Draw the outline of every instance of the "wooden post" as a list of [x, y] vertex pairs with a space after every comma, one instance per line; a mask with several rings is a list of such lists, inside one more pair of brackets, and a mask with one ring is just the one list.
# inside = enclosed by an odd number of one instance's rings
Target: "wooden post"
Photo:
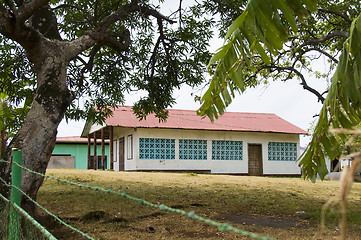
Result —
[[91, 149], [91, 138], [89, 133], [88, 136], [88, 147], [87, 162], [87, 169], [91, 169], [90, 163]]
[[104, 162], [105, 158], [105, 151], [104, 136], [104, 128], [102, 128], [101, 131], [101, 167], [104, 171], [105, 170], [105, 166]]
[[113, 138], [113, 126], [110, 126], [110, 141], [109, 145], [110, 149], [109, 148], [110, 154], [109, 158], [110, 158], [108, 162], [110, 163], [110, 169], [113, 170], [114, 168], [114, 164], [113, 159], [114, 161], [113, 157], [114, 159], [114, 148], [113, 143], [114, 145]]
[[94, 155], [93, 158], [93, 169], [96, 170], [97, 168], [97, 143], [96, 132], [93, 133], [94, 144], [93, 155]]

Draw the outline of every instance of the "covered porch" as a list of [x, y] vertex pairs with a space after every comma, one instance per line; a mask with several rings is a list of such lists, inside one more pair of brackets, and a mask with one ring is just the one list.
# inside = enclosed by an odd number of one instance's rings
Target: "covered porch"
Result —
[[[87, 169], [92, 169], [96, 170], [100, 169], [105, 170], [107, 169], [114, 170], [114, 157], [113, 134], [113, 126], [103, 126], [102, 128], [92, 131], [89, 127], [87, 132], [87, 128], [85, 128], [82, 134], [82, 137], [87, 137], [88, 141], [87, 140], [88, 146], [87, 161]], [[109, 160], [105, 153], [105, 147], [106, 143], [109, 143]], [[100, 143], [101, 147], [101, 151], [100, 154], [97, 150], [97, 147]]]

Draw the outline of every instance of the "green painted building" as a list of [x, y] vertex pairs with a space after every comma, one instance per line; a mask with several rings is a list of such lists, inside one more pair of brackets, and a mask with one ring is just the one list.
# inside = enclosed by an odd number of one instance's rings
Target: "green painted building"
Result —
[[[87, 138], [83, 138], [75, 136], [76, 137], [59, 137], [57, 138], [55, 147], [52, 154], [52, 157], [49, 163], [48, 168], [67, 168], [84, 169], [88, 169], [87, 163], [88, 147], [88, 142]], [[105, 168], [108, 169], [109, 167], [109, 142], [105, 142]], [[100, 140], [97, 144], [97, 152], [98, 164], [100, 164], [102, 151], [101, 146]], [[94, 151], [94, 146], [90, 145], [91, 155], [93, 155]]]

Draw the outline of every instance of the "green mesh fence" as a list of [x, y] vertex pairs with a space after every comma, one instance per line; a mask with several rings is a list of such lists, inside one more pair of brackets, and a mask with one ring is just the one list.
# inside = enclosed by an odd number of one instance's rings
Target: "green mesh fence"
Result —
[[[12, 206], [7, 198], [0, 194], [0, 239], [4, 240], [6, 239], [13, 240], [43, 240], [47, 239], [56, 240], [56, 238], [26, 212], [18, 206]], [[9, 228], [10, 224], [10, 220], [15, 218], [19, 218], [19, 224], [13, 223], [11, 228]], [[11, 206], [15, 211], [10, 211]], [[11, 234], [12, 238], [9, 238]]]
[[[92, 240], [96, 240], [78, 229], [68, 224], [52, 213], [45, 208], [34, 200], [32, 198], [19, 188], [15, 186], [8, 184], [1, 178], [0, 177], [0, 181], [7, 186], [10, 187], [17, 189], [21, 194], [27, 198], [32, 202], [40, 209], [46, 213], [59, 223], [64, 226], [72, 230], [72, 231], [77, 233], [85, 238]], [[39, 229], [46, 238], [44, 239], [57, 239], [49, 233], [45, 228], [29, 215], [21, 208], [14, 205], [15, 209], [28, 219], [33, 225]], [[16, 228], [11, 222], [8, 222], [8, 225], [11, 225], [10, 228], [13, 227], [13, 231], [17, 231], [18, 230], [20, 226]], [[29, 233], [25, 230], [24, 235], [28, 237], [23, 239], [34, 239], [25, 234]], [[9, 201], [9, 200], [0, 194], [0, 197], [5, 201]], [[12, 210], [8, 214], [11, 220], [11, 218]], [[22, 225], [20, 229], [23, 229]], [[10, 210], [11, 210], [11, 206], [10, 205]], [[36, 239], [38, 238], [33, 238]]]
[[9, 213], [9, 203], [4, 201], [1, 197], [0, 199], [0, 235], [0, 239], [7, 239], [8, 237], [8, 231]]

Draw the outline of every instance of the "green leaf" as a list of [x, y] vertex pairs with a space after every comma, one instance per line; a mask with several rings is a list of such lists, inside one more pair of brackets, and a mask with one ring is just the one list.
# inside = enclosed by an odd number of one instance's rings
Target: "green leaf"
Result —
[[[325, 179], [324, 178], [327, 174], [328, 173], [325, 157], [323, 153], [324, 152], [320, 152], [318, 165], [317, 166], [317, 171], [321, 179]], [[315, 181], [314, 179], [313, 181]]]
[[0, 92], [0, 99], [4, 100], [9, 96], [7, 94], [3, 93]]
[[228, 30], [226, 34], [225, 39], [228, 39], [234, 32], [236, 30], [243, 24], [248, 14], [248, 12], [246, 9], [231, 25]]
[[265, 64], [268, 64], [266, 65], [270, 64], [270, 58], [265, 51], [261, 45], [257, 42], [255, 44], [255, 48], [260, 55]]
[[224, 112], [225, 106], [221, 98], [219, 97], [218, 97], [215, 102], [215, 106], [217, 107], [218, 112], [222, 115]]
[[[225, 87], [222, 92], [222, 96], [226, 107], [227, 106], [231, 103], [231, 100], [232, 102], [231, 97], [229, 93], [227, 88]], [[223, 108], [222, 111], [224, 110]], [[222, 112], [221, 114], [223, 114]]]
[[[317, 11], [317, 0], [303, 0], [302, 2], [306, 5], [307, 9], [311, 12], [313, 12]], [[291, 4], [295, 3], [294, 2], [293, 0]]]
[[297, 27], [296, 22], [294, 18], [294, 15], [292, 14], [292, 10], [287, 6], [283, 0], [277, 0], [278, 5], [279, 5], [282, 12], [284, 16], [290, 25], [293, 31], [296, 32], [297, 32]]
[[241, 68], [242, 67], [237, 67], [239, 68], [233, 68], [231, 72], [230, 77], [235, 84], [242, 93], [245, 89], [245, 84], [243, 74]]
[[216, 54], [213, 55], [208, 64], [207, 68], [209, 69], [211, 66], [212, 65], [218, 61], [224, 58], [226, 55], [228, 51], [232, 46], [232, 44], [230, 41], [229, 43], [223, 46], [217, 50]]

